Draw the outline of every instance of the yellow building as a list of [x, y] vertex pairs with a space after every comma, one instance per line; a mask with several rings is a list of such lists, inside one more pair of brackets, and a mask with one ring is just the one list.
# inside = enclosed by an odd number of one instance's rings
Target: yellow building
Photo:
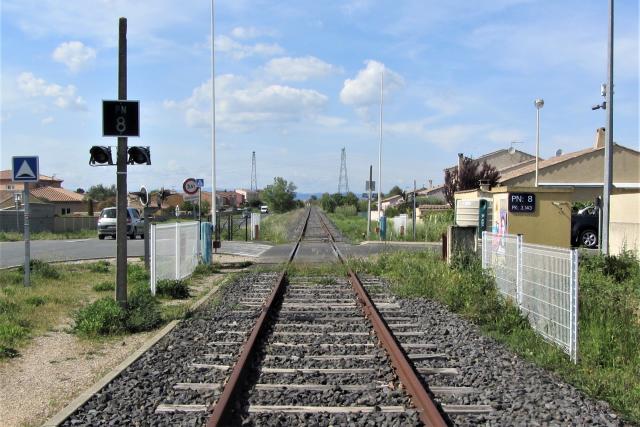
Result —
[[[596, 132], [596, 138], [593, 146], [579, 151], [563, 154], [544, 160], [539, 160], [538, 171], [538, 187], [568, 187], [573, 188], [572, 201], [593, 201], [595, 197], [602, 195], [604, 168], [604, 128], [599, 128]], [[640, 152], [634, 149], [614, 144], [613, 153], [613, 188], [618, 189], [636, 189], [640, 187]], [[502, 171], [499, 180], [499, 185], [509, 187], [517, 186], [522, 187], [535, 187], [535, 162], [526, 162], [520, 167], [514, 167], [508, 171]]]
[[[495, 233], [514, 234], [522, 234], [526, 243], [541, 244], [559, 247], [570, 247], [571, 241], [571, 213], [573, 188], [500, 187], [489, 189], [481, 189], [456, 192], [454, 196], [456, 208], [456, 222], [464, 214], [459, 208], [466, 204], [471, 207], [474, 200], [484, 199], [489, 202], [488, 220], [486, 229]], [[470, 222], [458, 225], [471, 225]]]
[[615, 190], [611, 196], [610, 203], [609, 249], [611, 254], [618, 254], [625, 250], [630, 250], [640, 257], [640, 190], [636, 189], [634, 190]]

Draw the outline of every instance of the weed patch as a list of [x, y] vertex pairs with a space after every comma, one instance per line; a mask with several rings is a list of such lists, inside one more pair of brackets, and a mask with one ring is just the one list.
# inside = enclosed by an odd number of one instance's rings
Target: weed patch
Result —
[[102, 260], [92, 263], [86, 264], [87, 269], [95, 273], [106, 273], [110, 272], [111, 268], [111, 264], [108, 261]]
[[187, 282], [183, 280], [159, 280], [156, 286], [156, 292], [159, 296], [163, 296], [176, 299], [184, 299], [189, 298], [190, 294], [189, 287]]
[[[60, 273], [55, 267], [48, 263], [36, 259], [34, 260], [30, 260], [30, 271], [34, 274], [40, 275], [42, 277], [48, 279], [60, 279]], [[24, 266], [19, 266], [17, 270], [20, 274], [24, 274]]]
[[74, 331], [80, 334], [90, 336], [118, 334], [124, 332], [126, 325], [126, 313], [113, 298], [105, 297], [79, 310], [74, 317], [75, 322]]
[[97, 292], [114, 291], [115, 289], [115, 283], [111, 281], [105, 281], [97, 283], [93, 286], [93, 290]]

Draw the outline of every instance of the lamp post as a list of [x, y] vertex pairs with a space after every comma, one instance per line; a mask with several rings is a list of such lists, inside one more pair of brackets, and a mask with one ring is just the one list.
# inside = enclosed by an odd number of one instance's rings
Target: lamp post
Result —
[[544, 100], [538, 97], [534, 102], [537, 111], [536, 114], [536, 128], [537, 126], [536, 135], [536, 151], [535, 174], [535, 187], [538, 187], [539, 162], [539, 156], [540, 134], [540, 110], [544, 105]]
[[213, 232], [214, 247], [216, 250], [219, 243], [217, 240], [217, 222], [216, 213], [217, 209], [216, 196], [216, 152], [215, 105], [215, 51], [214, 42], [215, 20], [215, 0], [211, 0], [211, 63], [210, 61], [211, 69], [211, 126], [212, 160], [212, 190], [211, 213]]

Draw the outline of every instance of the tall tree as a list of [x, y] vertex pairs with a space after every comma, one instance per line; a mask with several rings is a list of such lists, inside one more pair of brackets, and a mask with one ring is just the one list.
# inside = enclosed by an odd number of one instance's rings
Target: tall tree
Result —
[[468, 190], [478, 188], [480, 180], [486, 180], [492, 186], [496, 185], [500, 177], [499, 173], [494, 166], [489, 165], [485, 160], [481, 166], [478, 161], [470, 158], [465, 157], [461, 159], [459, 167], [451, 172], [448, 170], [445, 171], [444, 180], [444, 194], [446, 200], [453, 209], [454, 206], [454, 192], [459, 191]]
[[89, 187], [85, 194], [85, 198], [89, 198], [98, 201], [103, 201], [111, 198], [115, 198], [116, 194], [116, 187], [117, 186], [113, 185], [109, 187], [100, 184]]
[[296, 207], [295, 198], [296, 192], [295, 194], [296, 187], [293, 182], [287, 182], [283, 177], [275, 177], [273, 184], [267, 186], [261, 193], [261, 197], [274, 212], [285, 212]]
[[404, 196], [404, 193], [402, 189], [396, 185], [397, 186], [392, 187], [388, 194], [387, 193], [387, 197], [398, 195]]

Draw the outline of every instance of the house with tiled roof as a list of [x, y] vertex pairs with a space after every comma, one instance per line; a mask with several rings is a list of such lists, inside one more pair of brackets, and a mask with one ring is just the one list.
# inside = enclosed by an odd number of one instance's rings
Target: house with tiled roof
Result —
[[[0, 170], [0, 191], [22, 191], [24, 188], [24, 183], [20, 182], [12, 182], [12, 169]], [[48, 187], [61, 188], [63, 180], [55, 177], [56, 176], [39, 175], [39, 181], [30, 185], [32, 188], [37, 187]]]
[[[535, 163], [535, 156], [530, 154], [513, 148], [501, 149], [485, 154], [473, 159], [478, 162], [480, 168], [484, 162], [494, 167], [501, 173], [514, 167], [520, 167], [525, 164]], [[447, 171], [452, 172], [457, 169], [462, 158], [473, 158], [464, 155], [463, 153], [458, 153], [458, 164], [445, 168], [445, 172]]]
[[[596, 133], [595, 141], [592, 147], [560, 155], [544, 160], [540, 160], [538, 166], [538, 186], [543, 187], [570, 187], [574, 188], [573, 201], [589, 201], [602, 194], [604, 167], [604, 128], [599, 128]], [[640, 151], [614, 143], [613, 156], [613, 187], [619, 189], [640, 189]], [[499, 186], [520, 187], [535, 187], [535, 178], [536, 164], [532, 163], [524, 163], [502, 172], [499, 181]]]
[[[55, 210], [55, 215], [66, 215], [78, 212], [87, 212], [88, 207], [83, 194], [79, 194], [66, 189], [55, 187], [39, 187], [30, 190], [30, 203], [52, 204]], [[0, 192], [0, 209], [6, 209], [11, 208], [15, 209], [14, 191], [4, 191]]]

